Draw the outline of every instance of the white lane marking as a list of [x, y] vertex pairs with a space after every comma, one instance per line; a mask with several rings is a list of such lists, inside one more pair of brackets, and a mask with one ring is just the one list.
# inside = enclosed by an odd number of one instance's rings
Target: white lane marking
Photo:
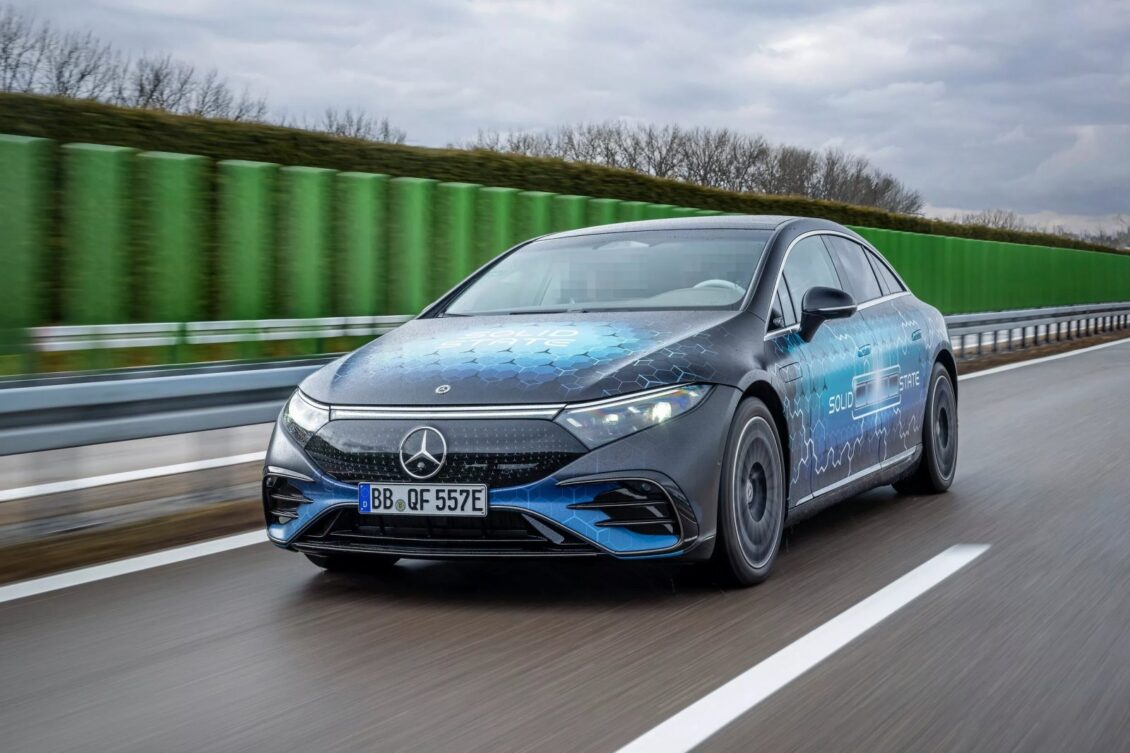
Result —
[[266, 451], [261, 451], [230, 456], [141, 469], [70, 480], [33, 485], [0, 491], [0, 502], [36, 497], [109, 485], [136, 481], [261, 461], [265, 459]]
[[621, 749], [618, 753], [686, 753], [727, 725], [913, 600], [955, 573], [985, 552], [989, 545], [955, 545], [946, 550], [766, 659], [660, 724]]
[[1102, 349], [1130, 343], [1130, 338], [1124, 338], [1119, 340], [1078, 349], [1065, 352], [1004, 365], [970, 373], [959, 375], [958, 381], [985, 376], [1046, 362], [1070, 357]]
[[205, 556], [267, 542], [266, 530], [258, 530], [166, 550], [16, 583], [0, 587], [0, 603], [67, 588]]

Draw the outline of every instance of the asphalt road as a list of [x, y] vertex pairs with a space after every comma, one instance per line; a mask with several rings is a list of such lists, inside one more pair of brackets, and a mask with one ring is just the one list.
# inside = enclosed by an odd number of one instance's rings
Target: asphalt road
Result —
[[399, 565], [390, 578], [325, 575], [297, 556], [259, 545], [0, 604], [0, 748], [6, 751], [614, 751], [953, 544], [989, 544], [988, 552], [729, 724], [700, 747], [708, 751], [1113, 751], [1130, 750], [1130, 399], [1130, 343], [960, 382], [961, 447], [957, 481], [949, 494], [933, 498], [898, 498], [889, 489], [869, 493], [792, 528], [775, 576], [760, 588], [727, 592], [695, 572], [617, 563], [436, 563]]

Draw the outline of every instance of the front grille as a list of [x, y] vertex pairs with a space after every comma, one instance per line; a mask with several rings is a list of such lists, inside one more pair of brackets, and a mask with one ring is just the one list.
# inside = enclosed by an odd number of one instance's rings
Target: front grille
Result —
[[343, 508], [330, 512], [296, 540], [294, 546], [301, 551], [348, 551], [388, 553], [403, 556], [430, 557], [492, 555], [593, 555], [598, 552], [590, 545], [567, 532], [520, 512], [495, 510], [482, 517], [363, 515], [353, 508]]
[[595, 523], [599, 527], [621, 527], [638, 533], [654, 535], [676, 535], [680, 534], [676, 511], [666, 492], [656, 483], [645, 480], [619, 480], [615, 489], [598, 494], [591, 501], [570, 504], [570, 509], [581, 509], [598, 510], [606, 515], [606, 519]]
[[[443, 434], [448, 450], [444, 466], [426, 483], [485, 483], [494, 488], [522, 485], [547, 477], [582, 454], [586, 450], [572, 435], [551, 421], [520, 419], [516, 420], [464, 420], [428, 423]], [[330, 421], [307, 445], [306, 451], [313, 461], [333, 478], [349, 483], [374, 482], [413, 482], [400, 465], [399, 454], [400, 444], [407, 434], [423, 424], [415, 421], [366, 419]]]

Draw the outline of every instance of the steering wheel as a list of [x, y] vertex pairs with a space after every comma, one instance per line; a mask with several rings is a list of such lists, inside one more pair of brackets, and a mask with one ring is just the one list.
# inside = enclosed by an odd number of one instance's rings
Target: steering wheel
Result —
[[746, 291], [743, 287], [731, 281], [722, 279], [710, 279], [699, 282], [693, 286], [694, 289], [707, 288], [721, 288], [730, 290], [740, 295], [744, 295]]

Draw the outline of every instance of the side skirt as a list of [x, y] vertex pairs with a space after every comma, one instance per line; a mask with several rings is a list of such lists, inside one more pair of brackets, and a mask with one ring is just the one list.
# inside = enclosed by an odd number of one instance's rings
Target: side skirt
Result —
[[877, 487], [893, 483], [913, 471], [922, 454], [922, 445], [917, 446], [891, 459], [852, 474], [846, 478], [797, 501], [789, 508], [786, 524], [791, 525], [807, 518], [834, 504]]

